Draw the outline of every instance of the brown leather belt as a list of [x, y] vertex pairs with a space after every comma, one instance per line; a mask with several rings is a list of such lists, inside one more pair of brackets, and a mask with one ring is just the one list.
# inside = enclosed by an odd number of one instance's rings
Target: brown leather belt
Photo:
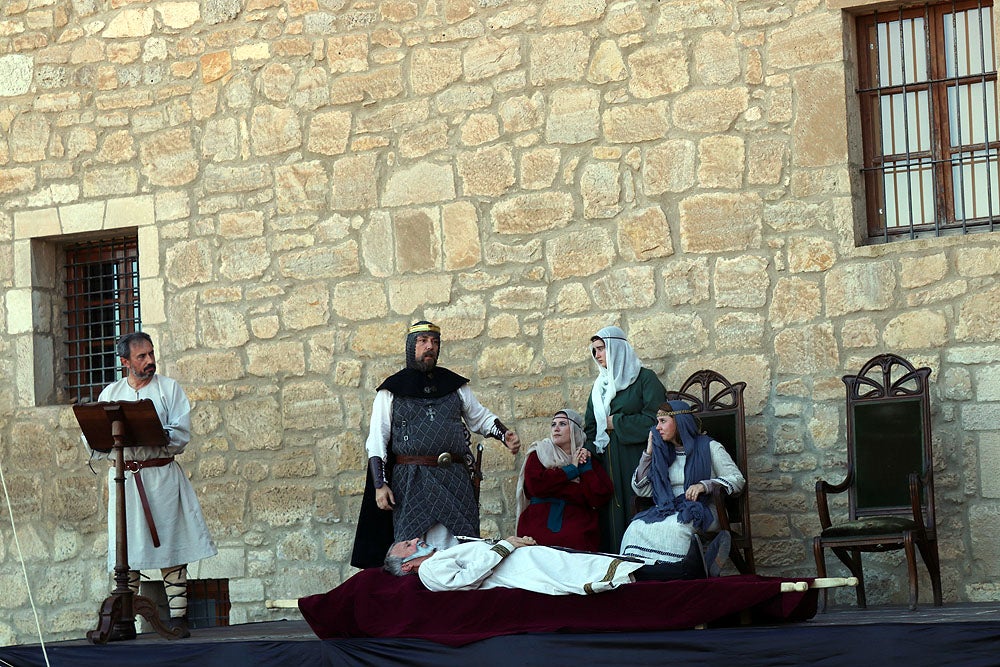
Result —
[[453, 462], [457, 462], [457, 457], [448, 452], [444, 452], [439, 455], [415, 456], [400, 455], [396, 456], [396, 464], [424, 465], [425, 466], [445, 467], [450, 466]]
[[124, 462], [124, 468], [134, 473], [137, 489], [147, 524], [149, 528], [154, 547], [160, 547], [160, 542], [154, 521], [151, 512], [149, 503], [142, 479], [139, 471], [144, 468], [151, 467], [161, 467], [169, 464], [174, 461], [174, 457], [159, 458], [144, 460], [129, 460]]
[[125, 469], [134, 472], [147, 467], [161, 467], [169, 464], [174, 461], [174, 457], [165, 457], [146, 460], [125, 460], [124, 465]]

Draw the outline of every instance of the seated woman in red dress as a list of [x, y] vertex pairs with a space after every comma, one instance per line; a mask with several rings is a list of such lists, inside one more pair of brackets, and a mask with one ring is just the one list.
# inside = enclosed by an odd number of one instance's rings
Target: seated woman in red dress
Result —
[[574, 410], [564, 409], [555, 413], [551, 425], [551, 437], [532, 443], [519, 477], [516, 496], [518, 517], [517, 534], [533, 537], [538, 544], [594, 551], [599, 548], [600, 540], [597, 509], [607, 503], [614, 493], [609, 475], [584, 446], [583, 418]]

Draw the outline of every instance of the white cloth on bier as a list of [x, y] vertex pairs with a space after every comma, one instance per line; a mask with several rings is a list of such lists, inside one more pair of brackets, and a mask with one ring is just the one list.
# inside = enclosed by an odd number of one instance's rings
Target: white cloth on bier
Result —
[[[468, 590], [499, 588], [514, 588], [552, 595], [589, 594], [611, 590], [633, 581], [631, 574], [646, 563], [627, 560], [612, 555], [567, 551], [538, 545], [515, 548], [504, 539], [496, 547], [486, 542], [469, 542], [435, 553], [419, 565], [418, 575], [425, 586], [433, 591]], [[506, 556], [502, 555], [505, 550], [511, 553]]]

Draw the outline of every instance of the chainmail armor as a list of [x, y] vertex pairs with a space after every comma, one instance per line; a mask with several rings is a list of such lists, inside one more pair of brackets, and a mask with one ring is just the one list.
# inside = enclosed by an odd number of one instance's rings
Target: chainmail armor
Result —
[[462, 463], [471, 455], [469, 433], [463, 421], [461, 399], [456, 391], [439, 398], [419, 398], [396, 396], [393, 401], [391, 424], [391, 447], [396, 455], [419, 456], [435, 456], [448, 451], [453, 455], [453, 463], [446, 467], [418, 465], [395, 465], [391, 482], [397, 505], [393, 512], [394, 538], [399, 541], [421, 536], [436, 523], [441, 523], [456, 535], [479, 535], [479, 513], [468, 468]]

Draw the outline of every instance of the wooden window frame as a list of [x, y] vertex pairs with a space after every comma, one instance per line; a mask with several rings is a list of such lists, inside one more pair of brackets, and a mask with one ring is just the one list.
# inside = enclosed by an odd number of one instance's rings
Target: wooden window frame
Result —
[[[929, 235], [936, 236], [977, 231], [992, 231], [1000, 225], [1000, 190], [988, 175], [983, 186], [959, 181], [961, 193], [980, 187], [986, 190], [987, 214], [969, 218], [956, 211], [956, 185], [953, 175], [954, 165], [976, 164], [979, 151], [985, 151], [986, 173], [1000, 171], [1000, 132], [997, 128], [997, 47], [992, 24], [993, 0], [965, 0], [878, 11], [857, 17], [859, 99], [864, 151], [862, 172], [867, 198], [866, 210], [868, 238], [874, 242]], [[900, 22], [910, 19], [924, 19], [923, 45], [928, 57], [926, 81], [910, 81], [908, 76], [899, 85], [883, 86], [879, 80], [878, 41], [873, 35], [879, 24]], [[883, 154], [880, 101], [893, 94], [905, 96], [927, 90], [929, 119], [929, 146], [921, 150], [909, 151], [910, 128], [904, 110], [907, 144], [905, 153]], [[983, 71], [975, 74], [948, 74], [946, 64], [944, 17], [951, 15], [953, 32], [956, 13], [978, 8], [982, 39], [989, 39], [993, 50], [993, 62], [986, 62], [982, 51]], [[932, 179], [931, 222], [915, 222], [912, 212], [913, 200], [904, 203], [910, 215], [904, 218], [902, 209], [892, 225], [887, 219], [885, 173], [897, 166], [906, 173], [913, 173], [916, 161], [922, 161]], [[951, 143], [949, 91], [958, 86], [981, 85], [982, 121], [992, 133], [977, 144], [962, 144], [961, 129], [957, 146]], [[955, 114], [958, 123], [962, 120], [961, 114]], [[993, 96], [987, 94], [991, 85]]]

